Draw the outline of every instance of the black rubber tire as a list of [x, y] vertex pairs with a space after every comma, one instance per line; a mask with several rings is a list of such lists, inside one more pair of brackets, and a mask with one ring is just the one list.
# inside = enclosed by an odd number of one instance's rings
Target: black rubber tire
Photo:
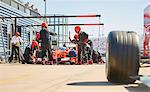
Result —
[[50, 61], [45, 61], [45, 65], [51, 65]]
[[121, 31], [114, 31], [110, 32], [107, 39], [106, 54], [106, 73], [108, 81], [115, 83], [121, 83], [126, 84], [133, 83], [136, 81], [132, 79], [131, 80], [130, 76], [137, 76], [139, 71], [140, 52], [139, 47], [139, 40], [137, 34], [135, 32], [127, 31], [129, 32]]
[[70, 62], [70, 65], [75, 65], [75, 62]]

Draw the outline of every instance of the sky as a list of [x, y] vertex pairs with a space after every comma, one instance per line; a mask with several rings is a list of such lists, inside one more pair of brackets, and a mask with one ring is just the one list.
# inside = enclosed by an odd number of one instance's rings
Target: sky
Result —
[[[100, 18], [101, 23], [104, 23], [104, 27], [101, 27], [101, 30], [103, 30], [103, 33], [106, 37], [110, 31], [118, 30], [125, 31], [134, 31], [141, 35], [143, 34], [143, 11], [145, 7], [149, 4], [150, 4], [150, 0], [47, 0], [47, 14], [55, 14], [72, 15], [98, 14], [102, 15], [101, 16], [101, 20]], [[87, 18], [83, 19], [79, 18], [80, 19], [75, 18], [71, 18], [70, 20], [69, 18], [69, 23], [98, 23], [98, 20], [100, 19], [94, 18]], [[91, 37], [97, 37], [98, 35], [99, 27], [97, 26], [91, 26], [89, 27], [85, 26], [81, 26], [82, 31], [85, 31], [91, 35]], [[42, 0], [21, 0], [24, 2], [29, 2], [32, 4], [34, 4], [34, 7], [38, 8], [40, 13], [43, 14], [44, 14], [44, 1]], [[74, 34], [73, 27], [71, 27], [70, 26], [69, 31], [72, 31], [71, 33]]]

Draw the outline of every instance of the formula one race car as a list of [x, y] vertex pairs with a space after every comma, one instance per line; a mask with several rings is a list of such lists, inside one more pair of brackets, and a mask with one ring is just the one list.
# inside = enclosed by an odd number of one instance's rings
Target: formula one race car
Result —
[[53, 51], [53, 59], [54, 63], [61, 64], [66, 64], [67, 63], [72, 64], [76, 64], [76, 59], [77, 61], [76, 57], [77, 49], [76, 44], [73, 44], [69, 45], [65, 46], [67, 47], [62, 47], [58, 49]]

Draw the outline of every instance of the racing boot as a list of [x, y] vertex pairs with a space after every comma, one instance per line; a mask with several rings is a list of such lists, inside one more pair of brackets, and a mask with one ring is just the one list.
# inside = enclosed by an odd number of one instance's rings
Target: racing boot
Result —
[[82, 65], [82, 61], [77, 61], [77, 65]]
[[94, 63], [93, 62], [91, 58], [88, 62], [90, 65]]
[[53, 61], [49, 61], [49, 65], [53, 65]]
[[100, 60], [100, 64], [104, 64], [105, 63], [101, 58]]

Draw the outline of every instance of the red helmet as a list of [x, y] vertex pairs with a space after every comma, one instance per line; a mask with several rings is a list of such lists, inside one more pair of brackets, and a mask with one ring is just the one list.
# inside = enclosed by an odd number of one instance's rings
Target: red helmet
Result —
[[80, 26], [76, 26], [75, 28], [75, 32], [78, 33], [79, 33], [81, 29]]
[[20, 36], [20, 33], [18, 32], [16, 32], [16, 35]]
[[47, 28], [47, 24], [44, 22], [42, 22], [41, 26]]

